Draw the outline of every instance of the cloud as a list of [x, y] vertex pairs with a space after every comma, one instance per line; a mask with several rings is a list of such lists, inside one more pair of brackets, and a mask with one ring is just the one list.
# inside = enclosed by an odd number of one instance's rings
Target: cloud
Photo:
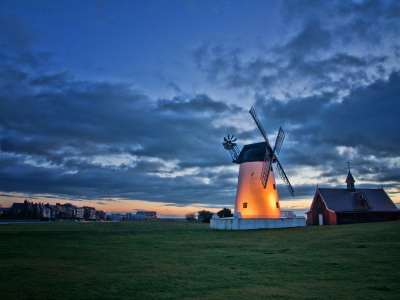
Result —
[[[213, 90], [244, 95], [250, 102], [239, 100], [225, 101], [210, 92], [188, 93], [180, 79], [166, 82], [176, 95], [153, 100], [146, 92], [135, 89], [136, 85], [106, 80], [84, 79], [72, 70], [55, 63], [53, 53], [34, 51], [32, 46], [38, 38], [16, 17], [0, 17], [0, 38], [0, 190], [4, 193], [42, 194], [79, 200], [88, 199], [104, 203], [120, 199], [162, 202], [172, 206], [203, 205], [218, 207], [233, 205], [235, 196], [238, 166], [231, 164], [229, 155], [221, 145], [223, 135], [236, 134], [239, 145], [262, 140], [247, 111], [253, 103], [268, 135], [275, 135], [281, 125], [287, 134], [280, 156], [280, 161], [293, 185], [297, 199], [312, 198], [317, 182], [327, 186], [344, 185], [345, 162], [351, 160], [357, 181], [365, 185], [383, 183], [395, 193], [399, 188], [399, 140], [400, 85], [398, 23], [399, 5], [394, 1], [332, 2], [289, 1], [282, 4], [280, 12], [286, 26], [281, 39], [273, 45], [254, 48], [236, 40], [221, 43], [201, 42], [191, 54], [199, 76], [204, 76]], [[289, 199], [285, 186], [278, 183], [280, 199]]]
[[335, 93], [338, 101], [349, 94], [353, 89], [367, 85], [379, 79], [387, 79], [390, 74], [399, 70], [399, 51], [400, 43], [398, 37], [399, 24], [396, 20], [399, 15], [399, 5], [394, 1], [385, 2], [379, 1], [365, 1], [358, 4], [336, 1], [316, 4], [315, 1], [285, 1], [281, 6], [281, 13], [286, 19], [287, 32], [276, 44], [269, 47], [247, 48], [233, 41], [223, 45], [207, 42], [198, 47], [192, 55], [198, 69], [206, 74], [209, 81], [229, 89], [238, 89], [283, 101], [290, 101], [299, 97], [317, 96], [326, 93]]
[[[399, 170], [397, 160], [399, 156], [398, 115], [400, 111], [399, 95], [400, 43], [398, 39], [400, 7], [397, 1], [318, 2], [312, 1], [283, 1], [279, 11], [286, 21], [283, 37], [273, 46], [248, 49], [233, 41], [224, 45], [205, 42], [194, 51], [193, 58], [198, 70], [204, 73], [210, 82], [226, 89], [234, 89], [254, 98], [256, 109], [268, 134], [275, 134], [281, 125], [288, 134], [281, 153], [281, 161], [289, 177], [293, 176], [301, 186], [295, 187], [296, 194], [302, 196], [311, 195], [312, 188], [307, 186], [305, 178], [334, 186], [343, 184], [340, 175], [344, 173], [345, 162], [351, 160], [356, 175], [361, 181], [378, 184], [380, 179], [397, 182], [398, 178], [393, 174]], [[256, 129], [250, 136], [256, 139], [259, 134]], [[304, 168], [309, 168], [311, 174], [305, 174]]]
[[[67, 196], [73, 199], [101, 199], [103, 203], [109, 199], [125, 199], [180, 203], [180, 205], [226, 201], [234, 195], [234, 175], [218, 179], [218, 175], [230, 162], [221, 145], [222, 138], [232, 127], [224, 125], [213, 125], [216, 120], [241, 113], [240, 107], [216, 100], [205, 94], [154, 100], [124, 84], [114, 84], [107, 82], [80, 80], [69, 71], [58, 72], [53, 68], [44, 69], [36, 66], [26, 71], [26, 67], [16, 59], [9, 65], [5, 56], [0, 56], [0, 76], [5, 79], [1, 82], [0, 141], [0, 189], [5, 192], [48, 194]], [[220, 192], [229, 186], [233, 189], [231, 193]], [[208, 169], [208, 176], [203, 175], [201, 168]], [[204, 182], [209, 178], [216, 178], [217, 182]]]

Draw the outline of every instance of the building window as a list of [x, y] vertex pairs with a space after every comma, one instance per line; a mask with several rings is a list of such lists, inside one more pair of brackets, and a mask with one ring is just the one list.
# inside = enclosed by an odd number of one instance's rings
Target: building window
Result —
[[247, 208], [247, 203], [243, 203], [243, 208]]
[[271, 171], [273, 171], [273, 168], [271, 164]]
[[273, 189], [275, 190], [276, 189], [276, 185], [274, 183], [273, 185]]
[[276, 208], [279, 208], [279, 204], [280, 203], [276, 202]]

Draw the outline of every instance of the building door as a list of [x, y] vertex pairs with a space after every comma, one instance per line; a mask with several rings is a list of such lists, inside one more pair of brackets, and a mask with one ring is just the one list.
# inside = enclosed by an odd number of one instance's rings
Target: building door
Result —
[[319, 225], [322, 226], [323, 224], [323, 214], [319, 214]]

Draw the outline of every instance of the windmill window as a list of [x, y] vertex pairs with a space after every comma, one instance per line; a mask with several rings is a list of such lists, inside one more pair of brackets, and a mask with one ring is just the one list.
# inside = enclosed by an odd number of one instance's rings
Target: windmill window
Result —
[[243, 203], [243, 208], [247, 208], [247, 203]]
[[276, 208], [279, 208], [279, 204], [280, 203], [276, 202]]
[[273, 189], [275, 190], [276, 189], [276, 185], [274, 183], [273, 185]]

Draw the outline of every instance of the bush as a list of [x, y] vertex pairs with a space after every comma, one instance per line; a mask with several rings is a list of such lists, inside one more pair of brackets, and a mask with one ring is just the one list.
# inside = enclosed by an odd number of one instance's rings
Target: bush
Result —
[[186, 220], [191, 221], [191, 220], [195, 220], [196, 218], [195, 219], [195, 214], [193, 213], [187, 213], [186, 216]]
[[213, 213], [209, 211], [203, 210], [198, 212], [199, 220], [203, 220], [201, 221], [205, 223], [210, 223], [210, 221], [214, 213]]
[[227, 217], [233, 217], [233, 215], [231, 211], [231, 209], [225, 208], [224, 208], [217, 213], [220, 218]]

